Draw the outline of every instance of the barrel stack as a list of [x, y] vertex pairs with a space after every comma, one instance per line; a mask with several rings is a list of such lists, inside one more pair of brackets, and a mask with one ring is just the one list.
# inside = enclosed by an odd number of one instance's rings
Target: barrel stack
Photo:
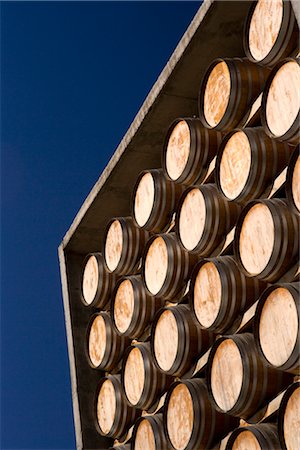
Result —
[[99, 381], [92, 407], [96, 432], [115, 440], [113, 448], [138, 450], [277, 449], [300, 450], [300, 336], [299, 280], [298, 275], [300, 208], [300, 161], [299, 156], [300, 92], [299, 31], [291, 3], [280, 0], [260, 0], [251, 6], [244, 28], [244, 58], [217, 58], [208, 68], [199, 85], [198, 117], [178, 117], [166, 131], [161, 167], [145, 169], [132, 187], [131, 217], [111, 217], [102, 244], [103, 252], [88, 253], [82, 267], [82, 303], [91, 313], [86, 332], [86, 358], [93, 371], [99, 371]]

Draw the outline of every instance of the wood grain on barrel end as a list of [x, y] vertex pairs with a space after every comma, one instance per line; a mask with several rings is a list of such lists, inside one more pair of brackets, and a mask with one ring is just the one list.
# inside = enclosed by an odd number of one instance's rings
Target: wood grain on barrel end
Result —
[[125, 333], [130, 325], [132, 318], [134, 310], [134, 295], [133, 288], [132, 284], [130, 280], [126, 279], [120, 283], [119, 287], [118, 287], [114, 302], [114, 321], [117, 328], [121, 333]]
[[259, 339], [262, 350], [267, 360], [273, 365], [278, 367], [284, 364], [290, 357], [295, 347], [299, 330], [298, 316], [294, 298], [286, 288], [280, 287], [271, 292], [265, 302], [261, 313], [259, 325]]
[[223, 151], [220, 166], [220, 183], [223, 193], [231, 200], [237, 198], [242, 191], [247, 181], [250, 172], [251, 164], [251, 147], [247, 136], [243, 131], [239, 131], [234, 134], [231, 137], [228, 141]]
[[296, 450], [300, 448], [300, 386], [292, 393], [287, 403], [284, 416], [283, 429], [284, 437], [287, 450]]
[[289, 61], [280, 67], [272, 81], [268, 93], [266, 103], [266, 118], [269, 129], [274, 136], [279, 137], [284, 135], [290, 128], [296, 119], [300, 109], [300, 67], [296, 61]]
[[113, 425], [114, 420], [116, 411], [116, 399], [115, 390], [112, 381], [108, 379], [103, 382], [103, 383], [100, 389], [98, 397], [97, 406], [97, 417], [100, 429], [106, 435], [109, 433]]
[[171, 310], [165, 310], [160, 316], [155, 328], [154, 333], [154, 351], [156, 359], [158, 364], [162, 370], [167, 371], [171, 368], [175, 360], [177, 354], [178, 344], [178, 329], [176, 320]]
[[238, 434], [238, 435], [233, 444], [232, 449], [233, 450], [262, 450], [262, 449], [258, 441], [255, 436], [251, 431], [247, 430], [245, 430]]
[[87, 304], [91, 304], [95, 297], [97, 290], [98, 286], [99, 276], [98, 262], [95, 256], [92, 255], [88, 260], [84, 269], [82, 284], [82, 290], [84, 299]]
[[253, 58], [259, 61], [263, 60], [270, 52], [277, 38], [281, 27], [283, 16], [283, 4], [282, 0], [258, 0], [257, 6], [256, 6], [252, 16], [249, 28], [249, 48]]
[[152, 243], [149, 248], [146, 256], [145, 265], [145, 280], [148, 290], [155, 296], [161, 289], [163, 285], [167, 275], [168, 265], [168, 253], [166, 243], [162, 237], [157, 237]]
[[100, 365], [104, 356], [106, 345], [106, 326], [105, 321], [101, 315], [95, 316], [95, 318], [90, 329], [89, 340], [89, 356], [94, 366], [97, 367]]
[[112, 271], [116, 269], [120, 260], [122, 252], [123, 244], [123, 234], [121, 225], [119, 221], [115, 219], [112, 223], [109, 229], [106, 237], [105, 248], [105, 258], [108, 268]]
[[235, 342], [231, 339], [226, 339], [220, 343], [214, 355], [211, 371], [211, 386], [213, 397], [220, 408], [225, 412], [233, 408], [237, 401], [241, 391], [243, 379], [243, 366], [241, 354]]
[[215, 265], [211, 262], [207, 262], [201, 266], [195, 281], [194, 292], [194, 308], [196, 316], [201, 325], [205, 327], [210, 327], [216, 319], [220, 309], [222, 290], [220, 275]]
[[204, 197], [202, 193], [199, 189], [195, 188], [190, 191], [186, 196], [182, 204], [181, 209], [179, 213], [179, 233], [181, 241], [184, 246], [187, 250], [192, 250], [196, 247], [200, 240], [204, 231], [206, 215], [206, 208], [205, 201]]
[[136, 405], [139, 401], [141, 397], [143, 391], [145, 380], [145, 371], [143, 357], [141, 352], [139, 348], [135, 347], [130, 352], [127, 358], [125, 366], [124, 375], [124, 379], [125, 391], [128, 399], [132, 405]]
[[292, 193], [295, 205], [300, 213], [300, 156], [298, 156], [298, 158], [294, 167], [294, 169], [292, 179]]
[[134, 450], [156, 450], [155, 439], [152, 427], [148, 420], [144, 419], [139, 423], [138, 428], [136, 432], [136, 434], [134, 446]]
[[214, 127], [218, 125], [222, 119], [224, 115], [229, 101], [231, 86], [230, 74], [228, 66], [225, 62], [217, 63], [209, 75], [205, 89], [204, 98], [204, 115], [206, 120], [211, 127]]
[[152, 175], [148, 172], [148, 173], [144, 174], [140, 181], [135, 193], [134, 208], [134, 215], [137, 222], [140, 227], [144, 226], [150, 217], [154, 202], [154, 195], [155, 191], [154, 182]]
[[265, 204], [259, 203], [253, 206], [248, 212], [245, 217], [242, 226], [239, 239], [239, 250], [242, 263], [245, 269], [252, 275], [258, 275], [265, 269], [271, 257], [273, 250], [275, 239], [275, 230], [272, 215], [268, 207]]
[[190, 149], [191, 140], [189, 127], [186, 121], [181, 121], [176, 124], [170, 136], [167, 147], [166, 156], [166, 166], [167, 172], [171, 179], [176, 180], [180, 177], [184, 170], [186, 166], [188, 160]]
[[189, 390], [185, 384], [178, 384], [173, 390], [168, 403], [167, 418], [167, 428], [169, 437], [172, 444], [176, 450], [184, 450], [187, 446], [190, 440], [192, 434], [194, 419], [194, 411], [192, 397]]

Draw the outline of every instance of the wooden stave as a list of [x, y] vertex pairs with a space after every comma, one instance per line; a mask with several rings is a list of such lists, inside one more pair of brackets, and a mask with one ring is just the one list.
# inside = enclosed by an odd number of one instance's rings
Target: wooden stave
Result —
[[[247, 272], [241, 260], [239, 252], [239, 239], [243, 221], [250, 208], [256, 204], [261, 203], [267, 205], [273, 217], [276, 237], [275, 245], [273, 249], [271, 257], [265, 269], [260, 273], [255, 275], [258, 279], [272, 283], [279, 280], [297, 260], [298, 254], [299, 230], [299, 218], [289, 210], [286, 200], [277, 199], [258, 199], [248, 202], [240, 214], [236, 225], [234, 241], [234, 255], [239, 267], [246, 275], [250, 277], [254, 276]], [[288, 236], [288, 241], [283, 241], [286, 235]], [[280, 253], [281, 248], [285, 248], [285, 252]], [[285, 214], [280, 215], [283, 211]]]
[[166, 437], [164, 428], [163, 423], [163, 417], [161, 413], [147, 416], [140, 417], [135, 423], [132, 435], [131, 444], [131, 450], [134, 450], [137, 431], [139, 425], [143, 420], [147, 420], [151, 425], [153, 432], [155, 440], [155, 445], [157, 450], [171, 450], [171, 447], [169, 447]]
[[[121, 372], [121, 381], [123, 390], [127, 403], [132, 407], [148, 411], [155, 405], [162, 394], [169, 388], [172, 379], [158, 368], [154, 362], [150, 347], [150, 342], [145, 343], [136, 343], [127, 348], [124, 355]], [[138, 348], [143, 356], [145, 375], [145, 384], [139, 401], [134, 405], [131, 403], [126, 394], [125, 387], [125, 368], [127, 359], [130, 353], [134, 348]]]
[[222, 136], [220, 132], [203, 127], [203, 126], [199, 118], [177, 118], [171, 124], [166, 135], [162, 155], [162, 167], [166, 177], [171, 180], [167, 172], [166, 161], [166, 155], [169, 139], [175, 126], [181, 121], [185, 121], [189, 127], [191, 139], [190, 151], [186, 167], [180, 177], [175, 180], [172, 180], [175, 183], [180, 183], [184, 185], [190, 185], [196, 183], [201, 183], [204, 179], [207, 173], [210, 163], [217, 153]]
[[[198, 110], [200, 119], [204, 127], [224, 132], [229, 131], [235, 128], [244, 126], [248, 118], [248, 113], [253, 103], [264, 89], [267, 78], [270, 72], [269, 68], [261, 66], [250, 61], [245, 58], [218, 58], [211, 63], [204, 76], [200, 86], [198, 100]], [[234, 88], [233, 95], [231, 90], [228, 104], [224, 115], [218, 124], [213, 128], [207, 121], [204, 114], [204, 97], [205, 89], [210, 73], [217, 64], [222, 62], [227, 64], [231, 77], [231, 88], [234, 83]], [[250, 85], [247, 92], [245, 78]], [[251, 77], [251, 73], [255, 74], [255, 80]]]
[[[198, 378], [191, 379], [175, 381], [171, 386], [167, 393], [163, 414], [163, 419], [166, 437], [168, 442], [172, 449], [174, 449], [168, 433], [167, 422], [167, 414], [169, 401], [172, 393], [176, 386], [183, 384], [187, 387], [191, 395], [195, 409], [194, 420], [194, 424], [190, 441], [184, 450], [206, 450], [211, 447], [219, 440], [226, 436], [227, 433], [238, 425], [238, 419], [218, 411], [214, 407], [210, 400], [205, 380]], [[195, 419], [200, 417], [205, 419], [200, 424], [195, 423]], [[205, 423], [208, 416], [212, 420], [207, 420], [207, 428], [205, 428]]]
[[84, 298], [82, 284], [82, 280], [81, 283], [81, 300], [83, 305], [91, 308], [93, 307], [106, 309], [110, 298], [111, 293], [117, 280], [117, 276], [109, 271], [106, 265], [104, 257], [101, 253], [98, 252], [94, 253], [89, 253], [85, 258], [83, 262], [81, 273], [81, 280], [83, 279], [83, 275], [86, 264], [90, 257], [93, 256], [97, 259], [99, 275], [98, 280], [98, 285], [96, 294], [93, 300], [90, 304], [86, 302]]
[[[292, 375], [282, 371], [268, 367], [264, 363], [257, 352], [255, 344], [254, 337], [251, 333], [243, 333], [234, 335], [222, 336], [217, 339], [213, 345], [208, 358], [207, 369], [207, 383], [210, 399], [216, 409], [221, 412], [224, 412], [215, 401], [212, 391], [211, 382], [211, 371], [214, 355], [218, 347], [224, 340], [229, 339], [233, 340], [238, 347], [241, 354], [244, 372], [243, 382], [239, 396], [235, 404], [231, 409], [227, 411], [227, 414], [247, 420], [249, 423], [256, 422], [261, 419], [254, 415], [267, 404], [269, 400], [273, 398], [281, 391], [291, 383], [293, 379]], [[249, 392], [254, 393], [253, 397], [249, 399]], [[259, 376], [259, 372], [265, 378], [263, 379]]]
[[[244, 273], [240, 270], [234, 257], [229, 255], [210, 258], [201, 259], [196, 265], [192, 274], [189, 293], [189, 303], [192, 312], [202, 328], [222, 334], [232, 326], [237, 318], [241, 314], [256, 301], [265, 288], [267, 284], [255, 278], [246, 277]], [[200, 269], [206, 262], [213, 262], [219, 273], [221, 280], [222, 287], [226, 288], [222, 292], [222, 296], [221, 307], [214, 323], [209, 327], [205, 327], [198, 321], [194, 307], [193, 296], [194, 288], [197, 275]]]
[[196, 261], [196, 257], [185, 250], [179, 243], [174, 233], [162, 234], [158, 234], [153, 236], [147, 241], [144, 252], [142, 262], [142, 277], [145, 288], [148, 290], [145, 278], [145, 262], [148, 250], [154, 240], [158, 237], [163, 238], [167, 246], [169, 265], [165, 281], [162, 287], [155, 297], [163, 300], [167, 300], [173, 303], [177, 303], [181, 298], [186, 288], [186, 283], [188, 282], [193, 266]]
[[[147, 170], [141, 172], [134, 187], [131, 204], [132, 204], [132, 216], [137, 227], [144, 229], [153, 233], [159, 233], [165, 231], [168, 227], [171, 221], [179, 199], [184, 189], [184, 187], [180, 184], [176, 183], [168, 177], [165, 176], [162, 169], [153, 169]], [[146, 173], [150, 173], [152, 175], [154, 183], [154, 201], [151, 213], [146, 223], [142, 227], [136, 222], [134, 211], [134, 206], [135, 194], [138, 186], [141, 179]]]
[[300, 387], [300, 381], [296, 381], [290, 385], [284, 394], [279, 407], [277, 421], [278, 433], [281, 446], [283, 450], [288, 450], [285, 443], [284, 430], [284, 417], [286, 408], [289, 400], [294, 391]]
[[295, 145], [299, 144], [300, 140], [300, 109], [298, 112], [297, 116], [288, 131], [284, 134], [280, 136], [275, 136], [270, 129], [267, 122], [266, 113], [266, 108], [268, 92], [272, 82], [279, 69], [285, 64], [292, 61], [297, 62], [300, 66], [300, 58], [286, 58], [275, 65], [270, 74], [267, 80], [263, 93], [261, 104], [261, 122], [266, 132], [271, 138], [290, 143], [290, 144]]
[[298, 158], [300, 150], [300, 145], [298, 145], [294, 150], [294, 151], [291, 156], [288, 166], [287, 170], [286, 181], [285, 187], [287, 200], [292, 209], [295, 213], [299, 215], [300, 213], [300, 212], [297, 207], [294, 200], [292, 188], [292, 181], [294, 168]]
[[[288, 163], [291, 154], [291, 150], [287, 143], [284, 143], [269, 137], [261, 126], [255, 128], [245, 128], [241, 130], [237, 128], [229, 132], [222, 141], [219, 148], [216, 161], [215, 178], [217, 186], [222, 195], [227, 198], [221, 187], [220, 176], [220, 168], [223, 152], [228, 141], [236, 132], [241, 131], [246, 134], [250, 144], [251, 152], [251, 169], [244, 187], [242, 191], [233, 201], [243, 204], [251, 200], [261, 197], [267, 197], [272, 188], [272, 185], [275, 179]], [[253, 161], [256, 163], [253, 169]]]
[[[125, 436], [126, 433], [130, 426], [132, 426], [138, 417], [140, 416], [141, 412], [135, 408], [130, 407], [127, 402], [121, 385], [120, 375], [108, 375], [105, 377], [101, 378], [99, 383], [96, 389], [96, 393], [94, 403], [94, 425], [98, 433], [103, 436], [116, 438], [120, 439]], [[104, 434], [99, 425], [97, 417], [97, 402], [99, 393], [102, 385], [108, 378], [111, 381], [114, 387], [116, 398], [116, 415], [112, 426], [108, 434]]]
[[[87, 360], [91, 368], [99, 370], [105, 370], [109, 371], [116, 367], [123, 356], [125, 350], [129, 344], [129, 340], [125, 337], [118, 334], [114, 329], [109, 313], [103, 311], [95, 313], [91, 317], [87, 329], [86, 336], [86, 340], [85, 351]], [[106, 342], [108, 342], [108, 345], [106, 345], [105, 352], [101, 362], [97, 367], [93, 364], [90, 358], [89, 351], [89, 337], [92, 324], [94, 320], [98, 316], [102, 316], [105, 322], [106, 326]]]
[[121, 257], [119, 262], [116, 268], [112, 272], [108, 269], [111, 273], [116, 274], [120, 276], [125, 275], [129, 273], [135, 273], [139, 264], [144, 248], [145, 243], [149, 236], [149, 232], [140, 228], [135, 225], [133, 218], [128, 216], [129, 217], [122, 217], [112, 218], [108, 223], [104, 235], [103, 248], [104, 260], [105, 258], [105, 247], [106, 237], [111, 224], [116, 220], [120, 223], [122, 230], [124, 239], [123, 240], [123, 245]]
[[244, 431], [250, 431], [256, 438], [260, 445], [261, 449], [266, 450], [270, 450], [279, 449], [280, 445], [278, 433], [276, 424], [270, 423], [260, 423], [262, 424], [252, 425], [253, 426], [240, 427], [234, 430], [230, 436], [227, 443], [225, 450], [231, 450], [234, 443], [239, 434]]
[[[204, 185], [193, 185], [186, 189], [182, 195], [179, 201], [175, 222], [175, 230], [178, 241], [183, 249], [190, 254], [203, 257], [213, 256], [217, 256], [221, 247], [225, 240], [227, 234], [235, 225], [241, 210], [241, 206], [235, 202], [229, 201], [220, 193], [215, 184], [206, 184]], [[181, 240], [179, 226], [180, 212], [184, 201], [189, 192], [196, 188], [200, 190], [205, 200], [207, 221], [205, 224], [201, 238], [196, 247], [192, 250], [187, 250], [184, 246]]]
[[253, 62], [262, 65], [273, 66], [279, 61], [293, 54], [297, 54], [299, 51], [299, 27], [290, 1], [283, 1], [283, 17], [279, 33], [271, 50], [262, 60], [256, 60], [252, 55], [249, 47], [248, 32], [253, 13], [257, 3], [255, 0], [251, 6], [244, 25], [243, 40], [243, 45], [245, 53], [248, 59]]
[[[151, 323], [157, 311], [163, 306], [164, 302], [163, 300], [155, 296], [151, 295], [145, 286], [140, 275], [128, 275], [121, 278], [116, 285], [111, 298], [110, 305], [110, 313], [113, 327], [117, 333], [122, 336], [126, 336], [133, 339], [136, 339], [142, 336], [146, 329]], [[132, 319], [127, 330], [123, 334], [116, 326], [114, 315], [114, 302], [117, 291], [120, 285], [125, 280], [130, 280], [132, 286], [134, 295], [134, 307]]]
[[299, 299], [300, 287], [299, 283], [281, 283], [279, 284], [274, 284], [266, 289], [261, 296], [258, 303], [255, 314], [254, 319], [254, 324], [253, 331], [257, 350], [260, 356], [266, 365], [275, 369], [288, 372], [296, 375], [299, 374], [300, 364], [300, 336], [298, 331], [298, 336], [292, 354], [284, 364], [280, 366], [275, 366], [270, 363], [264, 354], [260, 344], [259, 333], [259, 322], [264, 304], [271, 292], [280, 287], [283, 287], [289, 291], [294, 299], [298, 315], [298, 326], [300, 322], [300, 308]]
[[[182, 304], [175, 306], [166, 306], [158, 311], [153, 321], [151, 329], [151, 339], [150, 343], [153, 360], [158, 369], [168, 375], [180, 377], [189, 375], [189, 373], [199, 358], [212, 344], [214, 340], [214, 334], [206, 330], [201, 329], [198, 323], [195, 319], [188, 305]], [[165, 371], [161, 368], [156, 359], [154, 345], [155, 331], [156, 325], [162, 313], [167, 310], [171, 310], [175, 318], [177, 324], [179, 337], [178, 340], [178, 346], [175, 361], [169, 370]]]

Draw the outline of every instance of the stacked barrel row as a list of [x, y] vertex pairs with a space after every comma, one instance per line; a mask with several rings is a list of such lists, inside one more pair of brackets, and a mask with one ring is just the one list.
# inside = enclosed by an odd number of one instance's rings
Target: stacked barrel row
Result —
[[[146, 170], [140, 174], [133, 189], [131, 217], [114, 217], [108, 222], [103, 243], [103, 252], [87, 255], [82, 274], [82, 301], [91, 312], [86, 341], [87, 359], [94, 370], [105, 370], [107, 375], [99, 380], [94, 403], [95, 426], [100, 434], [116, 439], [115, 448], [141, 450], [193, 450], [219, 448], [220, 441], [227, 436], [226, 449], [282, 448], [296, 450], [300, 448], [300, 421], [299, 350], [299, 285], [298, 278], [300, 195], [299, 185], [300, 169], [299, 147], [300, 107], [299, 31], [290, 2], [261, 0], [251, 6], [245, 26], [245, 51], [247, 58], [219, 59], [212, 63], [201, 82], [199, 97], [199, 118], [177, 118], [168, 129], [162, 154], [162, 168]], [[262, 421], [269, 402], [284, 391], [278, 415]], [[254, 318], [241, 327], [243, 315], [257, 304]], [[197, 367], [197, 361], [205, 354], [209, 355], [206, 366]]]

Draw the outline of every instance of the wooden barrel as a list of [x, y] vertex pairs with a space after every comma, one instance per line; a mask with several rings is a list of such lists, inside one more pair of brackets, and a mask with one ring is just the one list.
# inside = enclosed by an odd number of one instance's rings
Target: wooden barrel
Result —
[[299, 450], [300, 440], [300, 381], [294, 383], [288, 388], [283, 397], [279, 408], [278, 421], [278, 431], [282, 449], [287, 450]]
[[222, 256], [217, 258], [203, 259], [196, 265], [191, 278], [190, 288], [189, 292], [190, 296], [190, 306], [201, 327], [215, 332], [222, 333], [230, 328], [236, 319], [257, 300], [259, 296], [266, 287], [266, 283], [261, 282], [255, 278], [246, 277], [243, 272], [240, 271], [234, 258], [230, 256]]
[[184, 189], [182, 185], [176, 184], [165, 177], [162, 169], [153, 169], [151, 170], [143, 171], [138, 178], [133, 192], [132, 209], [133, 216], [138, 226], [155, 233], [164, 231], [170, 223], [178, 202], [180, 196]]
[[131, 445], [129, 444], [123, 444], [119, 445], [119, 444], [109, 448], [109, 450], [129, 450], [131, 449]]
[[171, 450], [166, 438], [164, 429], [163, 424], [163, 418], [162, 414], [156, 414], [151, 416], [145, 416], [138, 419], [134, 427], [132, 437], [131, 446], [131, 450]]
[[219, 250], [225, 242], [226, 235], [236, 223], [241, 208], [236, 202], [230, 202], [222, 196], [214, 184], [192, 186], [186, 190], [179, 201], [178, 212], [176, 216], [176, 233], [181, 243], [186, 250], [197, 255], [206, 256], [219, 253]]
[[173, 232], [154, 236], [147, 242], [143, 257], [142, 270], [143, 281], [151, 294], [164, 299], [174, 302], [179, 301], [185, 290], [193, 265], [196, 261], [195, 257], [191, 255], [180, 246]]
[[167, 437], [172, 449], [179, 450], [204, 450], [211, 449], [216, 442], [221, 439], [233, 428], [238, 425], [238, 421], [234, 418], [216, 411], [209, 400], [207, 389], [204, 380], [200, 379], [190, 379], [188, 380], [175, 382], [169, 390], [165, 401], [164, 416], [164, 424]]
[[273, 285], [265, 290], [260, 299], [255, 313], [254, 332], [255, 339], [258, 351], [267, 364], [273, 367], [299, 375], [300, 367], [300, 312], [299, 283], [287, 284]]
[[117, 284], [111, 299], [111, 306], [110, 311], [113, 324], [118, 333], [121, 335], [127, 336], [133, 339], [139, 338], [144, 332], [153, 319], [157, 310], [163, 306], [163, 301], [160, 299], [150, 295], [144, 285], [140, 275], [123, 277]]
[[299, 90], [300, 80], [300, 59], [287, 58], [276, 65], [273, 69], [269, 77], [263, 94], [262, 101], [261, 120], [267, 134], [272, 137], [295, 144], [300, 143], [300, 94]]
[[218, 147], [221, 141], [221, 133], [217, 131], [204, 128], [201, 122], [198, 118], [177, 118], [171, 125], [166, 136], [163, 153], [162, 165], [165, 172], [168, 177], [175, 182], [190, 185], [203, 180], [206, 174], [210, 163], [217, 153]]
[[253, 2], [245, 23], [244, 34], [244, 49], [247, 56], [251, 61], [265, 65], [271, 65], [288, 56], [299, 51], [299, 29], [292, 6], [290, 1], [278, 0], [260, 0], [257, 2]]
[[240, 427], [234, 430], [230, 436], [226, 446], [226, 450], [273, 450], [280, 449], [280, 445], [277, 428], [275, 424], [268, 423], [266, 424], [260, 424], [247, 427]]
[[201, 329], [199, 324], [194, 317], [191, 311], [187, 305], [182, 304], [177, 306], [166, 307], [160, 310], [155, 317], [153, 322], [151, 336], [151, 349], [155, 362], [161, 371], [171, 375], [181, 376], [192, 370], [193, 366], [201, 355], [209, 348], [214, 339], [213, 334], [207, 331]]
[[245, 202], [262, 196], [267, 197], [271, 190], [274, 180], [287, 165], [291, 154], [291, 149], [286, 143], [282, 143], [270, 138], [260, 126], [259, 128], [246, 128], [242, 130], [236, 129], [229, 133], [222, 142], [219, 150], [216, 162], [216, 182], [219, 189], [229, 200], [234, 200], [240, 202]]
[[235, 255], [240, 268], [244, 271], [247, 276], [256, 276], [260, 279], [270, 282], [277, 281], [297, 261], [299, 252], [299, 218], [289, 210], [286, 201], [278, 199], [270, 200], [256, 200], [249, 202], [240, 215], [237, 224], [235, 233], [234, 246]]
[[209, 67], [204, 77], [200, 88], [199, 97], [199, 116], [202, 122], [205, 127], [223, 131], [230, 131], [238, 126], [241, 127], [246, 123], [249, 115], [250, 107], [263, 90], [267, 78], [270, 72], [270, 69], [251, 62], [246, 59], [237, 58], [229, 59], [216, 59]]
[[126, 432], [140, 414], [138, 410], [129, 406], [125, 398], [120, 381], [120, 376], [116, 375], [109, 375], [101, 379], [96, 391], [95, 402], [95, 427], [100, 434], [108, 437], [119, 438], [123, 437]]
[[86, 353], [88, 361], [91, 367], [103, 370], [104, 369], [108, 371], [116, 367], [129, 343], [128, 339], [123, 336], [119, 336], [113, 328], [111, 319], [108, 313], [104, 312], [100, 312], [92, 316], [87, 329], [86, 346]]
[[133, 219], [130, 217], [122, 218], [114, 218], [109, 221], [106, 230], [104, 242], [104, 255], [107, 266], [110, 271], [122, 275], [128, 274], [136, 270], [143, 252], [145, 243], [149, 236], [148, 232], [136, 226]]
[[92, 253], [87, 255], [83, 263], [81, 290], [81, 298], [83, 305], [88, 306], [102, 308], [106, 307], [115, 284], [116, 280], [116, 276], [108, 271], [103, 257], [101, 253]]
[[170, 377], [159, 371], [154, 363], [150, 348], [150, 343], [139, 343], [128, 348], [123, 358], [122, 371], [122, 386], [128, 401], [130, 405], [140, 409], [149, 410], [158, 400], [162, 394], [166, 391], [170, 384]]
[[292, 375], [265, 366], [256, 349], [253, 335], [249, 333], [232, 335], [219, 338], [213, 346], [209, 356], [208, 363], [207, 377], [208, 387], [212, 402], [218, 410], [248, 420], [263, 407], [285, 387], [292, 381]]
[[292, 208], [295, 213], [300, 214], [300, 156], [299, 154], [300, 150], [300, 146], [297, 146], [294, 151], [289, 162], [287, 171], [286, 184], [286, 193], [289, 204]]

